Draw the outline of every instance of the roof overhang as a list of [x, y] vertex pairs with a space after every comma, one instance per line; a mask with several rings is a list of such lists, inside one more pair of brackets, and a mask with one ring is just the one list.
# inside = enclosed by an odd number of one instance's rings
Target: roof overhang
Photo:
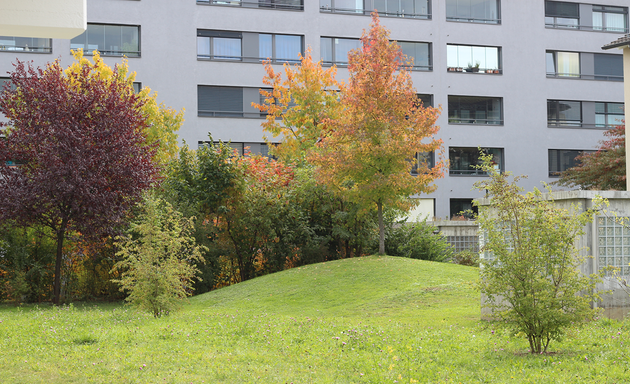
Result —
[[86, 0], [0, 0], [0, 36], [36, 37], [43, 38], [49, 38], [70, 39], [79, 35], [87, 29], [87, 9]]
[[626, 46], [630, 46], [630, 34], [628, 34], [610, 43], [603, 46], [602, 47], [603, 50], [606, 50], [616, 48], [622, 48]]

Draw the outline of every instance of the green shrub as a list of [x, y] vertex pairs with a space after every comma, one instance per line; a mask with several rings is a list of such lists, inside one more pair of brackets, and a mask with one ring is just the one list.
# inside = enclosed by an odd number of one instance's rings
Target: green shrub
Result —
[[468, 249], [459, 252], [455, 252], [451, 258], [450, 261], [453, 263], [468, 266], [472, 266], [479, 267], [479, 253]]
[[192, 284], [198, 272], [195, 262], [204, 262], [201, 253], [203, 246], [196, 245], [192, 232], [194, 227], [193, 219], [186, 219], [169, 204], [161, 200], [148, 196], [144, 198], [143, 210], [137, 222], [133, 223], [127, 237], [118, 239], [117, 246], [120, 250], [115, 254], [123, 259], [114, 265], [114, 271], [122, 271], [121, 278], [114, 281], [121, 285], [121, 290], [128, 291], [129, 295], [126, 300], [142, 309], [150, 312], [156, 317], [166, 314], [178, 307], [180, 302], [192, 293]]
[[444, 261], [452, 257], [453, 253], [452, 247], [446, 241], [445, 237], [440, 233], [434, 234], [435, 227], [429, 224], [425, 221], [409, 224], [402, 223], [391, 227], [385, 242], [386, 253], [393, 256], [399, 256], [432, 261]]

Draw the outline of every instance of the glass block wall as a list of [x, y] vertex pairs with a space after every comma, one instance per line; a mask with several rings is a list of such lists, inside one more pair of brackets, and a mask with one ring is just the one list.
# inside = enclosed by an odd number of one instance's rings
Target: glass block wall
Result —
[[[600, 270], [608, 266], [619, 268], [619, 274], [626, 276], [630, 274], [630, 217], [620, 217], [616, 218], [606, 217], [597, 217], [598, 249], [598, 265]], [[611, 276], [611, 271], [606, 274]]]

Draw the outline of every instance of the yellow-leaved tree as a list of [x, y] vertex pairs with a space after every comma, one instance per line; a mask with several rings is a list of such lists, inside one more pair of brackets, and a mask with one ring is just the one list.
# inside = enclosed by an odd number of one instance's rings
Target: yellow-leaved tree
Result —
[[[327, 119], [336, 119], [339, 115], [339, 89], [343, 86], [335, 80], [336, 68], [332, 67], [325, 70], [321, 67], [321, 62], [314, 62], [308, 49], [304, 56], [300, 56], [300, 65], [294, 65], [284, 64], [285, 79], [280, 72], [275, 72], [269, 61], [265, 63], [266, 76], [262, 79], [264, 84], [274, 88], [270, 90], [262, 89], [261, 93], [265, 98], [265, 102], [261, 104], [252, 103], [262, 112], [267, 113], [266, 120], [262, 125], [265, 131], [274, 137], [281, 137], [281, 145], [270, 147], [271, 153], [287, 163], [295, 163], [303, 165], [308, 155], [315, 146], [324, 137], [323, 122]], [[270, 138], [264, 137], [269, 142]]]
[[[403, 54], [397, 43], [389, 41], [389, 31], [380, 25], [378, 14], [372, 13], [371, 30], [363, 32], [361, 40], [362, 47], [350, 53], [348, 59], [349, 83], [341, 89], [341, 111], [338, 117], [325, 120], [326, 134], [318, 144], [318, 150], [310, 152], [309, 159], [317, 166], [316, 173], [318, 180], [347, 194], [350, 198], [367, 205], [377, 205], [379, 225], [379, 253], [384, 255], [383, 205], [403, 205], [411, 195], [432, 192], [436, 187], [432, 184], [435, 179], [442, 177], [446, 165], [443, 154], [442, 141], [434, 138], [440, 128], [435, 123], [440, 110], [432, 107], [423, 107], [417, 97], [409, 71], [412, 65]], [[411, 175], [412, 161], [417, 153], [428, 153], [438, 151], [436, 165], [430, 169], [428, 164], [419, 164], [417, 176]]]
[[[163, 103], [158, 104], [156, 91], [152, 93], [150, 88], [144, 86], [138, 93], [140, 102], [143, 103], [142, 109], [147, 119], [148, 125], [145, 132], [147, 145], [158, 147], [153, 160], [162, 170], [169, 160], [177, 157], [179, 151], [177, 133], [184, 120], [184, 111], [177, 111], [167, 106]], [[72, 52], [75, 61], [65, 70], [66, 75], [84, 76], [82, 69], [87, 64], [94, 69], [85, 75], [95, 77], [107, 82], [113, 81], [112, 77], [116, 76], [117, 80], [128, 84], [128, 92], [135, 92], [133, 85], [136, 73], [129, 71], [128, 61], [124, 58], [122, 64], [116, 64], [118, 71], [116, 72], [104, 62], [97, 51], [93, 51], [93, 63], [88, 58], [84, 57], [82, 48]]]

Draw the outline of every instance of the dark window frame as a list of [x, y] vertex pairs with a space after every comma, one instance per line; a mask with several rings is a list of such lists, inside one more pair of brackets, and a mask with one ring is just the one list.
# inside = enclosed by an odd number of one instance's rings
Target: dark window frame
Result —
[[[27, 37], [13, 36], [0, 36], [0, 52], [23, 53], [52, 53], [52, 39], [48, 38]], [[39, 45], [43, 42], [47, 42], [49, 44]], [[13, 44], [7, 44], [12, 41], [13, 41]], [[29, 40], [31, 44], [29, 45]]]
[[[568, 169], [579, 165], [581, 163], [575, 159], [576, 157], [582, 154], [587, 153], [592, 153], [597, 151], [591, 150], [583, 150], [561, 149], [548, 149], [548, 177], [560, 177], [562, 173]], [[570, 155], [568, 159], [563, 157], [563, 155], [568, 155], [566, 154]]]
[[[98, 51], [101, 56], [120, 57], [124, 56], [131, 58], [137, 58], [141, 57], [141, 27], [140, 25], [100, 23], [87, 23], [87, 29], [81, 34], [70, 40], [71, 49], [83, 49], [84, 55], [88, 56], [93, 54], [94, 50]], [[124, 50], [124, 46], [127, 42], [120, 41], [121, 46], [119, 50], [93, 49], [90, 48], [90, 26], [117, 27], [123, 28], [124, 27], [135, 28], [137, 31], [137, 51], [129, 50]], [[105, 45], [106, 32], [104, 31], [102, 36], [103, 38], [103, 45]], [[84, 42], [80, 44], [79, 39], [84, 40]], [[78, 47], [78, 45], [82, 45], [82, 47]], [[121, 30], [121, 36], [123, 31]]]
[[[197, 0], [198, 5], [226, 6], [231, 7], [252, 8], [257, 9], [292, 11], [304, 11], [304, 1], [300, 0], [294, 1], [288, 0]], [[290, 2], [291, 2], [300, 4], [290, 4]]]
[[[483, 125], [500, 126], [504, 125], [503, 104], [503, 97], [480, 96], [458, 95], [448, 95], [448, 124]], [[461, 111], [474, 111], [472, 110], [462, 109], [462, 105], [473, 105], [469, 103], [463, 104], [462, 101], [467, 99], [473, 101], [476, 99], [476, 103], [486, 102], [485, 114], [486, 118], [471, 117], [463, 117]], [[488, 109], [488, 102], [494, 103], [497, 100], [500, 110], [498, 119], [488, 117], [493, 110]], [[457, 108], [452, 108], [456, 102], [458, 106]], [[453, 112], [458, 112], [456, 116]]]
[[[504, 148], [488, 147], [484, 147], [480, 148], [476, 147], [449, 147], [449, 176], [487, 176], [487, 173], [474, 167], [479, 164], [479, 157], [480, 151], [493, 155], [493, 161], [499, 172], [504, 172], [505, 168], [505, 153]], [[456, 158], [459, 154], [459, 160]]]
[[[460, 6], [460, 2], [464, 3], [471, 0], [446, 0], [446, 21], [457, 22], [479, 23], [495, 25], [501, 25], [501, 0], [490, 0], [496, 2], [496, 16], [493, 18], [483, 18], [473, 17], [472, 14], [468, 17], [464, 17], [457, 15], [449, 15], [449, 9], [454, 6], [458, 10]], [[454, 2], [456, 4], [448, 4]], [[463, 7], [466, 4], [461, 4]]]
[[[339, 7], [335, 4], [337, 0], [320, 0], [320, 13], [328, 13], [350, 15], [363, 15], [368, 16], [376, 9], [380, 17], [389, 17], [408, 18], [428, 20], [432, 18], [431, 0], [426, 1], [426, 13], [419, 13], [416, 8], [417, 4], [414, 3], [412, 12], [405, 12], [405, 8], [401, 0], [396, 0], [382, 1], [385, 8], [384, 10], [379, 10], [379, 4], [374, 4], [374, 0], [364, 0], [362, 8], [347, 8]], [[388, 7], [393, 2], [399, 3], [395, 10], [389, 10]]]
[[[582, 101], [568, 100], [553, 100], [547, 99], [547, 123], [548, 127], [582, 127], [584, 119], [583, 116], [583, 110]], [[579, 120], [565, 119], [561, 119], [561, 114], [562, 110], [561, 103], [579, 103], [579, 111], [580, 115]]]

